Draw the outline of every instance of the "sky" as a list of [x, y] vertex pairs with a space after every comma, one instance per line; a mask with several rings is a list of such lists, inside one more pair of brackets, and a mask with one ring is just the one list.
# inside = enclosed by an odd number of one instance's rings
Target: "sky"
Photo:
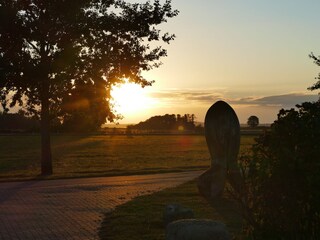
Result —
[[130, 85], [116, 90], [117, 110], [125, 117], [118, 123], [137, 123], [155, 115], [192, 113], [196, 115], [196, 121], [203, 122], [206, 112], [211, 105], [218, 100], [223, 100], [229, 103], [235, 110], [241, 123], [245, 123], [250, 115], [257, 115], [261, 123], [272, 123], [276, 118], [280, 108], [290, 109], [300, 102], [319, 99], [318, 92], [311, 92], [306, 89], [316, 82], [315, 78], [320, 71], [320, 67], [316, 65], [308, 56], [312, 51], [316, 56], [320, 55], [320, 17], [318, 13], [320, 8], [320, 1], [312, 0], [268, 0], [224, 0], [172, 0], [172, 6], [180, 11], [178, 16], [171, 19], [160, 28], [174, 34], [178, 37], [169, 45], [163, 45], [168, 51], [168, 57], [162, 59], [163, 65], [159, 68], [142, 74], [149, 80], [155, 80], [153, 86], [142, 89], [137, 86]]

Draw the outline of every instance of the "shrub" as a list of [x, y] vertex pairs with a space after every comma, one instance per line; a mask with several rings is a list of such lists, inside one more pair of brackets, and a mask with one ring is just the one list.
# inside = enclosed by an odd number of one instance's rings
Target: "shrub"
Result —
[[271, 125], [271, 129], [256, 139], [256, 143], [253, 147], [251, 153], [240, 157], [240, 166], [243, 178], [243, 188], [236, 193], [234, 189], [232, 193], [241, 205], [242, 212], [247, 224], [245, 229], [248, 235], [255, 239], [320, 239], [320, 141], [320, 101], [312, 103], [306, 102], [301, 105], [297, 105], [297, 109], [281, 110], [278, 115], [278, 119]]

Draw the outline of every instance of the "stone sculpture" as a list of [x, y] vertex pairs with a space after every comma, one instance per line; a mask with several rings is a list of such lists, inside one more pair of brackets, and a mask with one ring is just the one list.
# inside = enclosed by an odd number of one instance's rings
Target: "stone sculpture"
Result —
[[211, 158], [211, 167], [198, 178], [198, 188], [200, 193], [209, 201], [222, 194], [227, 178], [234, 188], [238, 189], [240, 185], [240, 171], [237, 164], [237, 156], [239, 151], [240, 141], [240, 125], [236, 114], [229, 104], [223, 101], [218, 101], [212, 105], [206, 113], [205, 122], [205, 135], [207, 144]]
[[[227, 179], [235, 189], [239, 190], [241, 183], [240, 171], [237, 162], [237, 157], [240, 145], [240, 125], [236, 114], [232, 108], [224, 101], [218, 101], [208, 109], [205, 119], [205, 135], [207, 144], [211, 158], [211, 167], [198, 178], [198, 188], [200, 193], [210, 202], [222, 193]], [[216, 222], [212, 220], [204, 219], [200, 220], [194, 219], [184, 219], [170, 222], [166, 228], [166, 240], [230, 240], [231, 237], [223, 223]], [[175, 208], [169, 205], [168, 211], [175, 212]]]

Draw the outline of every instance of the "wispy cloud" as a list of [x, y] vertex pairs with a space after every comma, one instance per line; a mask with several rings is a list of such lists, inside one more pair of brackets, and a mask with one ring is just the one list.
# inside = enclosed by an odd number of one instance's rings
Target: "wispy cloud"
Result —
[[289, 93], [287, 94], [277, 95], [258, 97], [250, 97], [238, 99], [231, 100], [231, 103], [236, 104], [250, 104], [262, 106], [268, 106], [287, 107], [291, 107], [296, 105], [297, 104], [308, 101], [315, 101], [319, 99], [319, 96], [314, 94], [298, 93]]
[[218, 93], [214, 91], [209, 92], [205, 91], [189, 90], [164, 90], [166, 91], [162, 91], [154, 92], [150, 93], [150, 97], [155, 98], [169, 102], [173, 102], [174, 103], [178, 102], [189, 103], [193, 102], [202, 103], [208, 103], [216, 101], [224, 98], [222, 93]]
[[283, 108], [292, 107], [299, 103], [307, 101], [315, 101], [319, 99], [319, 95], [301, 92], [302, 93], [290, 93], [278, 95], [264, 96], [250, 96], [239, 98], [228, 97], [233, 94], [225, 92], [210, 91], [200, 90], [165, 90], [167, 91], [162, 91], [150, 93], [150, 97], [155, 98], [168, 104], [172, 103], [173, 104], [181, 103], [184, 104], [210, 104], [216, 101], [220, 100], [224, 100], [234, 105], [245, 105], [262, 106], [269, 107], [271, 106]]

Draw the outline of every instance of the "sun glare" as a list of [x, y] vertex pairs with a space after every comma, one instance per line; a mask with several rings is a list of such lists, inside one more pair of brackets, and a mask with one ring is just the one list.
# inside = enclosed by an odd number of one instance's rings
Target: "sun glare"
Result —
[[145, 111], [146, 109], [151, 107], [154, 102], [152, 101], [154, 100], [149, 97], [148, 97], [146, 92], [146, 88], [142, 88], [140, 85], [132, 83], [126, 83], [119, 86], [114, 87], [112, 90], [111, 94], [114, 100], [115, 108], [116, 111], [126, 117], [126, 115], [135, 115], [141, 113], [141, 111]]

